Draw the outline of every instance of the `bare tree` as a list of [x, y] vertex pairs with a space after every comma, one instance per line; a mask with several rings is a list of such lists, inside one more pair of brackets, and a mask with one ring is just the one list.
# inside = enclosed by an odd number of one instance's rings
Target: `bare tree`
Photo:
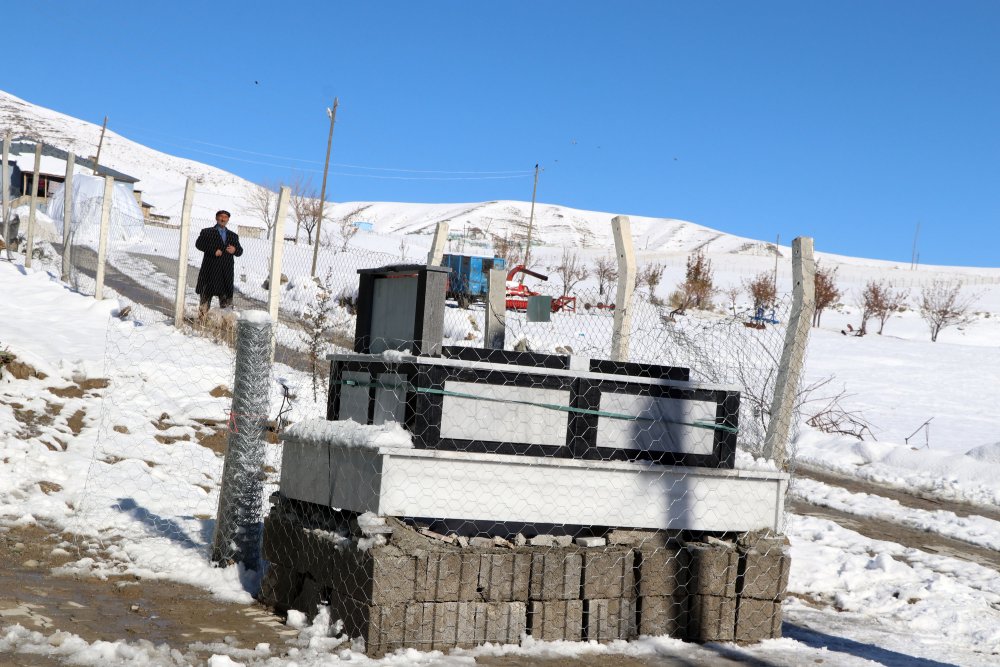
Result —
[[884, 284], [880, 282], [878, 290], [880, 294], [873, 310], [873, 314], [879, 321], [878, 335], [882, 335], [885, 324], [891, 315], [903, 308], [909, 295], [908, 291], [903, 289], [896, 289], [893, 283], [887, 280]]
[[648, 289], [650, 302], [656, 305], [662, 303], [655, 293], [657, 288], [662, 281], [663, 274], [666, 268], [664, 264], [655, 262], [647, 263], [637, 274], [636, 282], [638, 286], [645, 285]]
[[713, 284], [714, 278], [711, 261], [705, 257], [703, 250], [699, 249], [687, 257], [685, 279], [678, 288], [671, 296], [671, 305], [674, 306], [676, 312], [682, 313], [690, 307], [704, 309], [709, 308], [712, 294], [716, 291]]
[[760, 273], [744, 284], [746, 290], [751, 298], [755, 312], [759, 310], [775, 304], [777, 294], [773, 274], [765, 271]]
[[306, 230], [308, 245], [312, 244], [312, 232], [316, 227], [319, 221], [321, 207], [318, 192], [309, 177], [297, 175], [292, 182], [290, 202], [293, 214], [296, 221], [296, 229], [295, 242], [298, 242], [300, 228]]
[[495, 256], [505, 260], [505, 264], [508, 270], [519, 264], [521, 260], [520, 251], [520, 244], [508, 228], [502, 236], [498, 234], [492, 234], [492, 240]]
[[610, 256], [604, 256], [598, 258], [595, 263], [594, 274], [598, 281], [599, 295], [604, 298], [606, 288], [610, 291], [611, 287], [617, 280], [618, 276], [617, 259]]
[[857, 304], [861, 312], [860, 325], [857, 335], [862, 336], [867, 335], [867, 322], [874, 314], [875, 308], [879, 306], [879, 302], [881, 298], [881, 293], [877, 281], [871, 280], [866, 284], [857, 301]]
[[280, 184], [265, 181], [260, 184], [249, 184], [247, 190], [245, 211], [263, 223], [266, 228], [266, 237], [270, 238], [275, 225], [276, 205]]
[[824, 310], [837, 302], [841, 295], [840, 291], [835, 284], [836, 268], [832, 269], [822, 266], [817, 261], [815, 271], [814, 285], [815, 291], [815, 309], [813, 317], [813, 326], [818, 327], [821, 321], [821, 317]]
[[341, 241], [340, 252], [346, 252], [350, 242], [359, 230], [357, 224], [360, 220], [361, 214], [366, 210], [371, 207], [371, 204], [364, 204], [354, 208], [347, 214], [340, 219], [338, 225]]
[[941, 331], [949, 327], [968, 323], [972, 318], [969, 309], [976, 300], [976, 296], [961, 296], [961, 290], [964, 284], [962, 280], [949, 281], [945, 280], [935, 280], [922, 288], [919, 308], [921, 315], [928, 325], [931, 333], [931, 341], [936, 341]]
[[549, 268], [555, 272], [561, 281], [562, 285], [562, 296], [566, 296], [579, 282], [588, 278], [590, 274], [590, 270], [580, 258], [578, 253], [564, 246], [562, 253], [560, 263]]

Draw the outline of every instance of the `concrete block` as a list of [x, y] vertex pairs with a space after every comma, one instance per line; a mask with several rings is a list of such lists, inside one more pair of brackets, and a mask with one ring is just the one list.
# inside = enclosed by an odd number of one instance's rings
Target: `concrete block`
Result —
[[584, 600], [584, 639], [605, 642], [620, 639], [626, 640], [636, 637], [636, 630], [634, 600], [627, 598], [618, 598], [614, 599], [602, 599]]
[[527, 601], [528, 597], [531, 565], [531, 553], [501, 553], [497, 554], [481, 554], [478, 576], [479, 593], [486, 602], [497, 602]]
[[704, 595], [730, 597], [736, 597], [736, 583], [739, 566], [739, 556], [735, 548], [701, 543], [690, 543], [684, 546], [690, 558], [686, 590], [689, 595]]
[[586, 549], [582, 551], [583, 562], [582, 595], [583, 599], [607, 599], [627, 597], [634, 597], [634, 553], [632, 549], [623, 547], [611, 547], [603, 549]]
[[657, 636], [667, 635], [677, 638], [683, 638], [687, 635], [688, 617], [688, 599], [686, 595], [679, 594], [668, 596], [651, 596], [638, 598], [638, 633], [642, 635]]
[[363, 599], [369, 600], [372, 604], [385, 605], [406, 603], [414, 600], [416, 576], [417, 559], [413, 557], [401, 556], [391, 556], [377, 551], [368, 557], [370, 564], [370, 570], [364, 568], [366, 575], [369, 570], [370, 589], [366, 587], [366, 595]]
[[295, 609], [304, 613], [310, 621], [315, 617], [318, 612], [319, 605], [328, 602], [330, 598], [328, 591], [321, 585], [309, 576], [305, 576], [298, 594], [290, 606], [290, 608]]
[[480, 554], [472, 553], [450, 552], [442, 553], [426, 552], [416, 557], [416, 574], [414, 590], [414, 600], [421, 602], [430, 602], [475, 601], [478, 597]]
[[743, 643], [755, 643], [767, 639], [780, 638], [782, 621], [781, 604], [770, 600], [762, 600], [750, 598], [740, 598], [737, 604], [735, 634], [735, 641]]
[[606, 546], [607, 542], [606, 538], [591, 536], [584, 536], [582, 537], [577, 537], [575, 541], [577, 545], [586, 548]]
[[548, 641], [562, 640], [575, 641], [581, 641], [583, 634], [583, 600], [553, 601], [533, 601], [528, 602], [528, 633], [536, 639]]
[[309, 552], [302, 538], [302, 530], [300, 525], [289, 520], [273, 510], [270, 515], [264, 519], [263, 544], [262, 554], [264, 558], [272, 563], [279, 563], [300, 572], [308, 572], [308, 564], [302, 561], [303, 555]]
[[555, 550], [547, 552], [532, 554], [530, 582], [530, 599], [535, 600], [564, 600], [579, 599], [581, 592], [581, 575], [583, 558], [580, 552], [575, 550]]
[[281, 564], [272, 562], [264, 576], [261, 584], [260, 601], [267, 606], [274, 608], [279, 613], [284, 613], [292, 606], [300, 591], [305, 575]]
[[406, 606], [404, 620], [404, 647], [424, 651], [431, 650], [433, 642], [433, 630], [434, 612], [432, 603], [414, 603]]
[[607, 536], [607, 541], [609, 545], [618, 546], [629, 546], [646, 549], [653, 549], [666, 546], [673, 540], [668, 532], [651, 530], [635, 530], [619, 528], [610, 531]]
[[740, 554], [740, 570], [742, 574], [742, 588], [740, 592], [740, 596], [764, 600], [776, 601], [783, 598], [787, 589], [790, 564], [790, 557], [787, 551], [783, 546], [775, 544], [773, 548], [763, 551], [752, 549]]
[[366, 640], [366, 652], [369, 657], [380, 657], [405, 646], [404, 636], [405, 624], [405, 605], [396, 604], [392, 605], [382, 605], [369, 607], [369, 624]]
[[527, 621], [527, 610], [526, 603], [518, 601], [519, 602], [481, 603], [478, 607], [478, 613], [485, 616], [484, 633], [484, 642], [504, 644], [519, 644], [521, 635], [526, 631]]
[[433, 650], [447, 650], [456, 646], [457, 642], [458, 618], [458, 602], [440, 602], [432, 605], [433, 615], [432, 646]]
[[691, 641], [700, 643], [718, 641], [732, 641], [734, 637], [736, 616], [736, 599], [732, 597], [725, 597], [695, 594], [689, 596], [689, 617], [687, 638]]
[[689, 553], [678, 544], [672, 544], [656, 547], [651, 546], [637, 550], [636, 555], [638, 562], [638, 593], [639, 597], [662, 596], [671, 596], [679, 591], [684, 592], [683, 582], [686, 581], [690, 563]]

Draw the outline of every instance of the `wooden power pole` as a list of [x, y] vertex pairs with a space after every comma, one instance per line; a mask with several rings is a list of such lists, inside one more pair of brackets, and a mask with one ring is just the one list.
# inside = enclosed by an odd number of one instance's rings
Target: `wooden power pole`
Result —
[[328, 171], [336, 114], [339, 103], [339, 98], [335, 98], [332, 109], [328, 108], [327, 113], [330, 119], [330, 125], [326, 153], [326, 157], [322, 181], [316, 228], [316, 235], [313, 254], [311, 270], [311, 276], [315, 278], [321, 235], [320, 236], [325, 201]]
[[[529, 217], [529, 223], [525, 251], [524, 264], [525, 268], [530, 268], [529, 264], [530, 254], [530, 248], [533, 226], [533, 215], [536, 197], [539, 170], [539, 166], [536, 162], [534, 173], [534, 181], [531, 206]], [[523, 283], [525, 273], [522, 272], [520, 279]]]
[[99, 160], [104, 137], [108, 119], [106, 115], [103, 122], [98, 146], [96, 155], [94, 160], [93, 173], [94, 175], [98, 175]]

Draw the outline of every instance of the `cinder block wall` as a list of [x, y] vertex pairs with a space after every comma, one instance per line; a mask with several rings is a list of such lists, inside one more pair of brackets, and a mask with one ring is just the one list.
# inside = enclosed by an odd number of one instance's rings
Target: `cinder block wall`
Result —
[[563, 546], [481, 546], [462, 539], [450, 543], [425, 536], [403, 522], [390, 519], [382, 533], [365, 535], [347, 514], [315, 512], [315, 506], [284, 500], [274, 506], [265, 522], [264, 555], [270, 563], [259, 598], [280, 613], [294, 608], [314, 617], [320, 604], [329, 604], [333, 620], [342, 620], [344, 633], [365, 639], [367, 655], [376, 657], [400, 648], [438, 650], [492, 643], [519, 643], [524, 633], [540, 640], [608, 641], [664, 634], [697, 642], [722, 641], [754, 642], [780, 636], [781, 600], [787, 586], [789, 560], [784, 540], [760, 535], [746, 536], [740, 541], [681, 541], [653, 531], [612, 531], [607, 545], [595, 547]]

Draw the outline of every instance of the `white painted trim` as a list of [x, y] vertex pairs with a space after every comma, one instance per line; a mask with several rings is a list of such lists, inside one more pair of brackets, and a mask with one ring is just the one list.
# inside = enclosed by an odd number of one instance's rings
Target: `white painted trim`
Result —
[[358, 512], [370, 511], [385, 516], [407, 516], [478, 521], [543, 523], [722, 532], [767, 529], [780, 531], [788, 474], [779, 472], [667, 466], [643, 462], [610, 462], [416, 449], [351, 447], [341, 443], [308, 443], [285, 439], [280, 492], [287, 497]]

